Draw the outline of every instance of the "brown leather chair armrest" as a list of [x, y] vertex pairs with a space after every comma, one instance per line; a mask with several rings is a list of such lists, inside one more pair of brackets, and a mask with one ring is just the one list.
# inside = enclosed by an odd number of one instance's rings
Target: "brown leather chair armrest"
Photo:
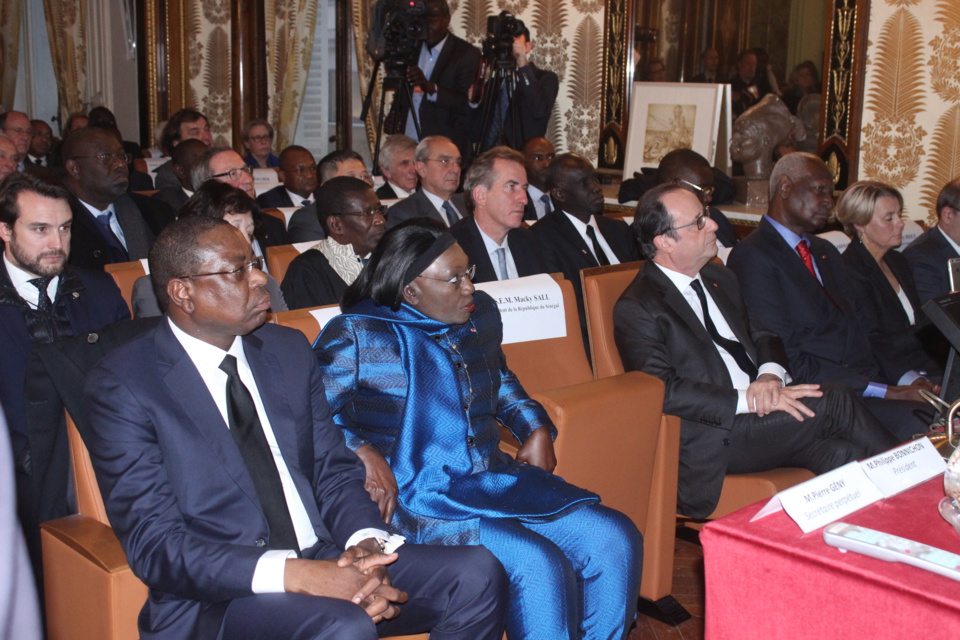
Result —
[[41, 530], [59, 541], [81, 556], [93, 563], [100, 569], [107, 572], [114, 572], [128, 569], [128, 564], [124, 552], [112, 529], [91, 518], [81, 515], [73, 515], [40, 524]]

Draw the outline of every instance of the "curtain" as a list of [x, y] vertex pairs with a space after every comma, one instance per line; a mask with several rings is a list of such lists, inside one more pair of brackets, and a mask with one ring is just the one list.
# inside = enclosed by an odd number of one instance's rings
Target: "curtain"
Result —
[[[351, 16], [358, 69], [360, 93], [361, 100], [365, 99], [371, 74], [374, 68], [374, 62], [366, 50], [366, 42], [371, 23], [371, 12], [374, 2], [367, 0], [351, 0]], [[380, 101], [383, 97], [382, 86], [383, 73], [381, 68], [376, 85], [374, 87], [370, 108], [365, 123], [367, 141], [371, 158], [374, 156], [374, 149], [376, 141], [376, 125], [379, 112]], [[386, 104], [385, 114], [390, 105]]]
[[276, 132], [275, 148], [282, 149], [293, 143], [307, 79], [312, 51], [318, 4], [316, 0], [267, 0], [265, 4], [265, 22], [267, 53], [267, 82], [269, 90], [269, 101], [268, 118]]
[[60, 109], [60, 115], [64, 122], [69, 114], [79, 111], [86, 111], [89, 106], [85, 96], [87, 77], [86, 25], [87, 7], [87, 0], [44, 0], [44, 7], [54, 69], [56, 77]]
[[22, 0], [3, 0], [0, 4], [0, 104], [8, 110], [13, 109], [20, 40], [21, 14]]

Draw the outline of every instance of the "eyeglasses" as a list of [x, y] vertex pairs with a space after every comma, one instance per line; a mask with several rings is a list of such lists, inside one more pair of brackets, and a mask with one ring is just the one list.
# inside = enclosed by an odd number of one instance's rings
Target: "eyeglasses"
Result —
[[247, 139], [248, 141], [261, 142], [272, 140], [272, 136], [268, 134], [263, 135], [249, 136]]
[[678, 184], [682, 183], [694, 189], [704, 200], [711, 200], [715, 190], [714, 187], [702, 187], [681, 178], [676, 178], [673, 182]]
[[447, 156], [444, 156], [439, 158], [428, 158], [424, 161], [431, 161], [440, 163], [444, 168], [449, 168], [455, 165], [462, 168], [462, 158], [460, 157], [455, 158]]
[[367, 218], [371, 218], [379, 214], [383, 217], [386, 218], [388, 208], [384, 205], [379, 205], [381, 206], [374, 207], [367, 211], [357, 212], [347, 212], [332, 214], [338, 216], [349, 216]]
[[211, 178], [229, 177], [230, 180], [235, 181], [240, 180], [242, 173], [246, 173], [249, 177], [253, 175], [253, 168], [246, 165], [242, 167], [233, 168], [225, 172], [218, 174], [212, 175]]
[[317, 170], [317, 164], [312, 164], [310, 165], [300, 165], [295, 168], [288, 170], [282, 170], [285, 172], [290, 172], [299, 175], [311, 175], [316, 174]]
[[201, 273], [197, 274], [180, 276], [176, 279], [186, 279], [211, 276], [227, 275], [232, 276], [237, 282], [241, 282], [247, 279], [254, 269], [263, 270], [263, 257], [255, 257], [253, 260], [240, 266], [235, 269], [225, 271]]
[[117, 163], [124, 164], [129, 164], [132, 160], [131, 154], [125, 153], [119, 153], [115, 154], [100, 154], [93, 156], [74, 156], [72, 160], [87, 159], [96, 159], [101, 164], [107, 166], [111, 166]]
[[472, 281], [476, 271], [476, 265], [470, 265], [464, 273], [452, 277], [447, 279], [436, 278], [423, 275], [418, 276], [418, 277], [447, 283], [459, 287], [462, 283], [464, 279], [468, 279]]
[[19, 135], [25, 135], [32, 136], [34, 132], [32, 129], [25, 129], [17, 127], [7, 127], [2, 130], [6, 133], [11, 133]]
[[670, 230], [679, 230], [688, 227], [696, 225], [697, 230], [703, 230], [705, 226], [707, 218], [709, 217], [705, 209], [700, 214], [693, 222], [684, 225], [672, 227]]
[[542, 160], [553, 161], [557, 155], [554, 153], [548, 153], [544, 154], [540, 153], [535, 153], [530, 156], [534, 161], [539, 162], [544, 161]]

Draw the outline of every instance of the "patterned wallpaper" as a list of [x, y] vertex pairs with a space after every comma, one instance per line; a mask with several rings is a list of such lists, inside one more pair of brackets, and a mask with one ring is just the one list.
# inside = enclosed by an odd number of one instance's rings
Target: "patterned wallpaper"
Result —
[[184, 27], [189, 53], [189, 87], [185, 103], [194, 106], [208, 118], [215, 144], [230, 146], [232, 142], [231, 103], [232, 90], [231, 69], [231, 25], [230, 0], [188, 0], [185, 4], [185, 22]]
[[860, 162], [860, 178], [881, 180], [895, 185], [904, 195], [905, 211], [910, 218], [936, 223], [935, 202], [941, 186], [960, 174], [960, 3], [955, 0], [873, 0], [871, 9]]

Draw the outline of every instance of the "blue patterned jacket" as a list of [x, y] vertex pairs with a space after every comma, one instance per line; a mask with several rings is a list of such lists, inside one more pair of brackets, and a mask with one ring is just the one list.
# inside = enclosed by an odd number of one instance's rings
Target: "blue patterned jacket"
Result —
[[400, 490], [394, 525], [414, 542], [442, 544], [477, 544], [478, 517], [509, 517], [532, 521], [548, 519], [579, 503], [598, 501], [598, 497], [538, 468], [519, 464], [499, 448], [499, 421], [522, 442], [539, 426], [547, 426], [555, 438], [556, 430], [542, 406], [530, 399], [506, 364], [501, 347], [503, 325], [492, 297], [478, 290], [470, 321], [462, 325], [447, 325], [427, 317], [405, 304], [396, 312], [366, 300], [330, 322], [313, 345], [323, 374], [328, 401], [352, 449], [367, 443], [377, 448], [392, 466]]

